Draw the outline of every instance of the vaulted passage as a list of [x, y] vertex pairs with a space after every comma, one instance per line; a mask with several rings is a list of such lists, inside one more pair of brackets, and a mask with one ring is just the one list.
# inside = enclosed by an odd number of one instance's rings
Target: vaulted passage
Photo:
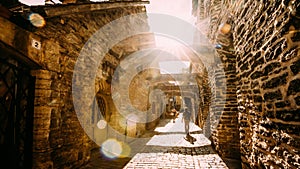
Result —
[[[177, 11], [177, 5], [186, 8], [179, 0], [175, 3], [162, 2], [138, 0], [108, 0], [102, 1], [74, 0], [46, 1], [38, 6], [27, 6], [16, 0], [12, 1], [4, 0], [0, 5], [0, 129], [1, 163], [10, 168], [187, 168], [300, 168], [300, 34], [300, 2], [294, 0], [286, 1], [257, 0], [251, 1], [223, 0], [189, 0], [184, 3], [189, 4], [191, 20], [179, 18], [184, 15]], [[173, 9], [170, 14], [152, 13], [169, 7]]]

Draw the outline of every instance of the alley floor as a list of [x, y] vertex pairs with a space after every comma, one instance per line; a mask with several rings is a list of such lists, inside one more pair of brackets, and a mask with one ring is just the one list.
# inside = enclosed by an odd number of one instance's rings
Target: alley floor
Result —
[[210, 141], [202, 133], [202, 129], [190, 122], [190, 131], [192, 136], [197, 139], [193, 144], [185, 140], [184, 123], [181, 121], [182, 115], [181, 113], [174, 123], [172, 119], [162, 119], [157, 127], [153, 130], [146, 133], [139, 139], [127, 139], [127, 143], [131, 149], [131, 158], [124, 158], [110, 159], [106, 158], [100, 153], [92, 158], [90, 163], [83, 167], [85, 169], [98, 169], [115, 168], [113, 169], [122, 168], [130, 169], [155, 168], [187, 168], [194, 169], [192, 168], [205, 169], [209, 168], [218, 169], [240, 169], [239, 161], [231, 159], [222, 159], [213, 149]]

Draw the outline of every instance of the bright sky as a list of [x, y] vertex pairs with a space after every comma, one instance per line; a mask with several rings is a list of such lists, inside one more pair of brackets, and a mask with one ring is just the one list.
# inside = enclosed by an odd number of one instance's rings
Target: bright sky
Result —
[[189, 66], [190, 66], [190, 62], [182, 61], [168, 61], [166, 62], [159, 62], [159, 66], [161, 70], [160, 73], [163, 74], [179, 74], [186, 73], [185, 69], [186, 70], [188, 70]]
[[[181, 18], [188, 21], [193, 21], [194, 19], [195, 18], [191, 16], [192, 6], [192, 0], [150, 0], [150, 4], [148, 5], [147, 6], [147, 11], [153, 13], [162, 13], [167, 14]], [[21, 2], [28, 5], [43, 5], [45, 1], [46, 0], [18, 0]], [[53, 0], [54, 2], [59, 3], [59, 1], [57, 0]], [[92, 0], [95, 1], [97, 0]]]
[[[196, 17], [193, 17], [191, 13], [192, 9], [192, 0], [150, 0], [150, 4], [146, 5], [147, 9], [147, 12], [152, 13], [159, 13], [166, 14], [180, 18], [194, 24], [195, 18]], [[174, 40], [166, 38], [156, 37], [157, 45], [158, 46], [165, 46], [166, 44], [170, 46], [177, 46], [175, 45], [174, 44]], [[45, 0], [18, 0], [21, 2], [28, 5], [44, 5]], [[61, 3], [57, 0], [53, 0], [54, 2], [59, 3]], [[100, 1], [107, 1], [105, 0], [97, 0]], [[98, 1], [96, 0], [91, 0], [94, 1]]]
[[[28, 5], [44, 5], [45, 4], [45, 0], [19, 0], [20, 2]], [[58, 3], [60, 2], [57, 0], [53, 0], [53, 2]]]
[[178, 17], [185, 20], [193, 22], [196, 19], [192, 16], [191, 11], [192, 13], [192, 0], [150, 0], [150, 4], [148, 5], [147, 6], [147, 11], [151, 13], [161, 13], [170, 15]]

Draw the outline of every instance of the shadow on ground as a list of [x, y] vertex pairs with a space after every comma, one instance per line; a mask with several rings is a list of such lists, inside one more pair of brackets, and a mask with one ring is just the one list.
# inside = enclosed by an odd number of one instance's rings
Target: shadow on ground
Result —
[[91, 160], [87, 165], [82, 168], [87, 169], [100, 169], [112, 168], [116, 169], [121, 168], [191, 168], [201, 168], [205, 169], [210, 168], [222, 168], [237, 169], [241, 168], [239, 160], [229, 159], [222, 159], [212, 148], [210, 140], [205, 137], [202, 133], [202, 129], [191, 123], [190, 126], [191, 135], [197, 139], [193, 145], [185, 139], [184, 125], [181, 121], [181, 113], [174, 123], [172, 119], [162, 119], [156, 128], [152, 131], [148, 131], [140, 138], [127, 138], [126, 143], [131, 149], [130, 158], [123, 158], [109, 159], [102, 155], [99, 150], [96, 150]]

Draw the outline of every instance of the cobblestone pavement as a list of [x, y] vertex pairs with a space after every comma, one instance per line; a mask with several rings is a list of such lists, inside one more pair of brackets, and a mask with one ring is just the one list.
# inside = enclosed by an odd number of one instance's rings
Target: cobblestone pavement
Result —
[[234, 160], [226, 160], [226, 164], [216, 152], [215, 152], [211, 146], [211, 142], [201, 133], [201, 129], [197, 126], [191, 123], [190, 126], [191, 135], [198, 140], [193, 144], [185, 140], [184, 125], [181, 121], [181, 113], [180, 116], [176, 119], [174, 124], [171, 119], [163, 119], [154, 131], [149, 131], [143, 135], [143, 138], [135, 139], [127, 139], [127, 143], [131, 148], [131, 155], [132, 159], [128, 158], [118, 158], [113, 160], [109, 160], [103, 157], [99, 156], [91, 161], [84, 169], [109, 168], [141, 169], [148, 168], [185, 168], [206, 169], [210, 168], [215, 169], [237, 169], [241, 168], [238, 162]]

